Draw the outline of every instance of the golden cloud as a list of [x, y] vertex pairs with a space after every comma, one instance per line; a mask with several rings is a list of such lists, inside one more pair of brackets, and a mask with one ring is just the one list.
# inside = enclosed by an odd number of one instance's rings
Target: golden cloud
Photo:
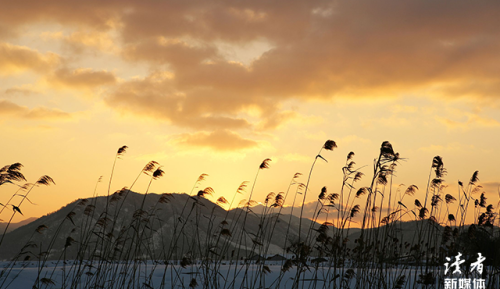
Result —
[[[178, 75], [179, 82], [188, 85], [209, 85], [215, 89], [235, 88], [275, 97], [312, 97], [329, 98], [341, 95], [359, 95], [372, 94], [374, 90], [384, 90], [396, 94], [437, 82], [476, 78], [495, 79], [498, 73], [499, 19], [492, 12], [500, 7], [497, 1], [482, 1], [478, 3], [443, 3], [429, 0], [370, 2], [356, 2], [348, 1], [323, 3], [296, 0], [290, 1], [215, 2], [207, 1], [162, 1], [158, 2], [112, 1], [101, 2], [85, 1], [70, 6], [63, 1], [52, 1], [41, 6], [37, 1], [18, 1], [6, 4], [0, 13], [0, 24], [16, 27], [46, 21], [72, 25], [81, 31], [82, 27], [96, 31], [105, 31], [117, 27], [128, 51], [124, 54], [128, 59], [166, 62], [179, 68], [185, 67], [183, 73]], [[246, 43], [263, 38], [276, 47], [256, 60], [248, 71], [224, 61], [217, 61], [211, 66], [198, 61], [214, 54], [213, 43], [219, 40], [229, 43]], [[164, 45], [157, 42], [159, 38], [172, 39], [189, 38], [202, 45], [196, 48], [181, 43]], [[93, 36], [89, 45], [99, 45]], [[193, 64], [200, 66], [193, 69], [186, 69]]]
[[39, 92], [33, 89], [29, 88], [29, 86], [25, 87], [15, 87], [9, 88], [4, 90], [4, 94], [8, 97], [19, 96], [26, 96], [39, 94]]
[[12, 114], [16, 114], [22, 112], [23, 112], [27, 109], [14, 103], [6, 100], [0, 100], [0, 114], [6, 115], [7, 114], [11, 115]]
[[73, 70], [66, 68], [60, 68], [55, 71], [49, 78], [50, 81], [56, 83], [61, 84], [65, 86], [79, 88], [92, 88], [104, 85], [114, 84], [117, 80], [114, 74], [110, 72], [103, 70], [95, 70], [82, 68]]
[[495, 119], [491, 118], [482, 117], [476, 114], [470, 113], [463, 113], [462, 116], [466, 118], [464, 121], [459, 120], [455, 120], [448, 118], [442, 118], [438, 117], [436, 119], [450, 129], [470, 129], [474, 127], [496, 127], [500, 126], [500, 122]]
[[251, 128], [252, 124], [239, 114], [245, 111], [248, 107], [255, 106], [256, 102], [263, 111], [270, 112], [277, 108], [271, 103], [264, 99], [249, 99], [225, 92], [219, 92], [212, 89], [195, 88], [191, 90], [181, 91], [176, 88], [175, 79], [170, 78], [169, 74], [154, 73], [143, 79], [135, 79], [121, 83], [117, 88], [106, 100], [107, 104], [115, 109], [167, 121], [179, 126], [200, 129], [212, 129], [216, 128], [227, 129]]
[[[313, 1], [240, 1], [224, 2], [202, 1], [81, 1], [73, 5], [60, 0], [41, 4], [34, 0], [7, 2], [0, 13], [0, 26], [17, 28], [40, 23], [58, 23], [76, 31], [64, 37], [63, 41], [101, 48], [109, 45], [109, 32], [117, 33], [122, 58], [132, 63], [145, 62], [154, 70], [168, 69], [173, 77], [157, 79], [154, 73], [148, 76], [119, 83], [105, 101], [109, 106], [118, 110], [168, 121], [176, 125], [199, 129], [229, 129], [250, 128], [274, 129], [295, 115], [282, 110], [282, 104], [289, 99], [308, 100], [314, 99], [331, 100], [340, 97], [393, 97], [415, 93], [436, 94], [424, 89], [439, 86], [438, 94], [453, 97], [472, 94], [471, 90], [478, 91], [473, 97], [499, 98], [500, 88], [497, 82], [500, 64], [500, 18], [492, 12], [500, 8], [498, 1], [448, 3], [429, 0], [389, 1], [380, 2], [366, 1], [317, 2]], [[4, 45], [0, 49], [0, 64], [19, 68], [46, 67], [50, 56], [25, 48]], [[54, 79], [69, 86], [115, 84], [115, 76], [108, 72], [68, 70], [63, 68], [54, 72]], [[220, 42], [242, 46], [257, 41], [265, 41], [271, 48], [246, 66], [228, 59]], [[254, 121], [245, 112], [256, 108], [260, 122]], [[6, 57], [8, 50], [20, 57]], [[394, 119], [387, 118], [386, 123], [394, 123]], [[99, 35], [107, 35], [101, 41]]]
[[31, 109], [27, 107], [19, 105], [7, 100], [0, 100], [0, 116], [7, 115], [25, 119], [47, 120], [51, 120], [66, 119], [71, 118], [71, 114], [57, 109], [42, 107], [36, 107]]
[[[337, 96], [345, 96], [388, 93], [395, 95], [440, 82], [450, 82], [470, 77], [496, 79], [497, 52], [500, 45], [497, 28], [498, 19], [488, 12], [499, 4], [487, 1], [480, 5], [462, 4], [450, 6], [429, 1], [410, 1], [402, 4], [392, 0], [383, 3], [357, 2], [341, 2], [329, 7], [322, 7], [312, 3], [292, 5], [284, 9], [284, 5], [257, 2], [243, 5], [235, 4], [219, 7], [215, 4], [203, 4], [195, 9], [190, 5], [174, 5], [166, 2], [155, 11], [142, 7], [126, 15], [123, 19], [125, 38], [135, 43], [128, 59], [148, 60], [153, 63], [168, 62], [176, 71], [176, 82], [183, 87], [192, 86], [208, 86], [216, 90], [237, 91], [246, 96], [258, 94], [278, 98], [331, 98]], [[204, 54], [196, 49], [174, 45], [163, 47], [151, 39], [158, 37], [169, 37], [175, 39], [186, 34], [209, 47], [216, 37], [229, 42], [243, 42], [263, 38], [275, 44], [274, 48], [252, 63], [249, 68], [215, 57], [221, 55], [212, 49]], [[175, 10], [177, 16], [165, 17], [161, 8], [168, 8], [170, 13]], [[211, 57], [216, 59], [207, 63], [200, 61]], [[463, 17], [465, 10], [470, 17]], [[420, 22], [425, 18], [425, 26]]]
[[43, 3], [37, 1], [27, 0], [16, 2], [8, 1], [2, 2], [2, 8], [0, 12], [0, 26], [4, 25], [10, 28], [12, 34], [19, 34], [19, 28], [23, 27], [27, 24], [45, 23], [49, 22], [75, 26], [82, 25], [93, 27], [95, 29], [105, 30], [111, 28], [111, 21], [117, 18], [117, 10], [126, 10], [126, 3], [122, 3], [115, 1], [104, 2], [91, 0], [82, 2], [68, 3], [60, 0]]
[[84, 30], [78, 30], [65, 35], [62, 31], [56, 32], [45, 32], [41, 34], [42, 39], [48, 39], [61, 40], [65, 48], [69, 48], [73, 52], [77, 53], [81, 53], [85, 51], [94, 49], [105, 53], [115, 53], [119, 52], [119, 48], [117, 46], [117, 40], [112, 37], [111, 33], [112, 31]]
[[7, 43], [0, 43], [0, 74], [12, 74], [28, 70], [32, 70], [38, 72], [45, 72], [47, 71], [59, 63], [60, 59], [56, 54], [50, 53], [43, 54], [39, 52], [23, 46], [14, 45]]
[[202, 61], [215, 57], [217, 52], [213, 46], [200, 46], [190, 45], [184, 41], [175, 39], [170, 40], [160, 37], [159, 38], [147, 39], [137, 44], [132, 45], [127, 45], [124, 50], [123, 54], [126, 59], [134, 61], [148, 61], [152, 63], [165, 64], [169, 64], [177, 68], [182, 68], [187, 69], [195, 65], [199, 65]]
[[495, 194], [495, 198], [496, 196], [500, 196], [500, 182], [481, 182], [481, 184], [486, 192], [488, 193]]
[[15, 33], [13, 33], [12, 29], [10, 29], [4, 25], [0, 25], [0, 39], [6, 39], [14, 36]]

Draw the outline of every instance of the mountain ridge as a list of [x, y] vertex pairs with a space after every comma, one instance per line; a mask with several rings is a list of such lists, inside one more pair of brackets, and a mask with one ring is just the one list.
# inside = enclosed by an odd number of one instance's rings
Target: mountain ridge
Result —
[[[86, 258], [104, 258], [97, 250], [89, 251], [89, 246], [106, 239], [117, 253], [105, 258], [128, 258], [130, 253], [124, 249], [134, 245], [133, 240], [139, 229], [146, 235], [149, 241], [144, 257], [160, 256], [179, 259], [188, 254], [193, 257], [201, 255], [203, 250], [208, 250], [220, 241], [225, 245], [215, 254], [228, 254], [224, 257], [232, 258], [239, 256], [247, 257], [257, 252], [269, 254], [286, 254], [289, 246], [299, 240], [299, 227], [301, 236], [307, 236], [312, 243], [319, 231], [321, 224], [308, 219], [286, 214], [278, 214], [279, 209], [270, 210], [271, 214], [262, 215], [262, 207], [251, 207], [247, 215], [245, 208], [234, 208], [227, 211], [216, 203], [200, 196], [192, 196], [185, 194], [158, 194], [152, 193], [145, 195], [125, 190], [107, 197], [103, 196], [76, 200], [51, 213], [30, 222], [7, 233], [0, 247], [0, 259], [26, 259], [37, 258], [42, 254], [48, 254], [48, 259], [59, 259], [64, 254], [67, 259], [75, 258], [80, 254], [84, 254]], [[434, 242], [434, 238], [440, 238], [445, 226], [425, 220], [391, 223], [391, 230], [399, 230], [405, 233], [398, 244], [410, 244], [417, 237], [416, 232], [431, 232], [426, 241]], [[349, 228], [339, 233], [348, 248], [354, 248], [363, 231], [358, 228]], [[365, 229], [366, 234], [382, 235], [387, 233], [387, 224], [381, 227]], [[183, 248], [184, 244], [191, 244], [191, 248], [198, 248], [196, 252], [185, 252]], [[329, 224], [329, 235], [333, 236], [339, 230]], [[265, 250], [261, 248], [265, 242]], [[165, 255], [167, 248], [170, 253]], [[104, 213], [108, 207], [108, 214]]]

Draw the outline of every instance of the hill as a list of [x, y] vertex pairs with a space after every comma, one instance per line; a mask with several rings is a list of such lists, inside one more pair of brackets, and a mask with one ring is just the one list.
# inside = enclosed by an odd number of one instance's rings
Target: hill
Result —
[[7, 229], [7, 231], [7, 233], [12, 231], [18, 228], [26, 225], [38, 219], [34, 217], [24, 220], [17, 223], [10, 223], [11, 224], [7, 227], [8, 224], [8, 223], [4, 222], [0, 222], [0, 232], [4, 232], [6, 227]]
[[[6, 234], [0, 246], [0, 260], [69, 259], [86, 260], [90, 259], [107, 260], [144, 259], [152, 260], [211, 259], [242, 259], [265, 255], [286, 254], [289, 258], [305, 248], [312, 251], [312, 256], [344, 254], [334, 250], [352, 250], [354, 256], [361, 239], [370, 248], [375, 245], [399, 249], [389, 258], [398, 258], [418, 252], [437, 252], [452, 243], [441, 242], [455, 233], [453, 227], [445, 227], [429, 220], [402, 222], [396, 221], [381, 227], [362, 230], [355, 228], [340, 231], [332, 226], [323, 226], [308, 219], [288, 214], [278, 214], [279, 209], [271, 210], [269, 214], [263, 214], [262, 206], [247, 208], [238, 208], [227, 211], [222, 207], [200, 196], [191, 196], [184, 194], [140, 194], [130, 191], [122, 191], [111, 196], [76, 200], [57, 211], [21, 226], [17, 224], [11, 226], [17, 228]], [[490, 234], [483, 228], [478, 228], [478, 234]], [[470, 231], [468, 227], [463, 227], [462, 232]], [[299, 241], [307, 244], [297, 246]], [[295, 245], [295, 250], [286, 250]]]
[[[224, 247], [224, 251], [233, 258], [252, 255], [264, 241], [268, 242], [265, 254], [283, 254], [285, 245], [298, 236], [299, 222], [297, 217], [292, 217], [292, 223], [288, 223], [289, 218], [282, 216], [277, 220], [277, 215], [262, 216], [252, 212], [246, 214], [246, 209], [239, 208], [227, 211], [218, 205], [202, 197], [194, 197], [183, 194], [150, 194], [146, 196], [130, 191], [122, 191], [107, 198], [103, 197], [76, 200], [57, 211], [42, 217], [7, 233], [0, 247], [0, 259], [25, 258], [38, 257], [40, 253], [47, 254], [49, 259], [60, 259], [64, 254], [66, 259], [76, 258], [81, 254], [85, 254], [85, 258], [104, 258], [103, 251], [107, 245], [114, 253], [106, 252], [106, 258], [126, 259], [132, 255], [128, 249], [135, 248], [145, 258], [152, 258], [158, 256], [181, 259], [184, 255], [200, 256], [222, 237]], [[306, 235], [313, 221], [303, 218], [302, 225], [302, 236]], [[101, 242], [106, 244], [102, 249], [94, 246]], [[142, 238], [148, 241], [146, 245], [137, 243]]]

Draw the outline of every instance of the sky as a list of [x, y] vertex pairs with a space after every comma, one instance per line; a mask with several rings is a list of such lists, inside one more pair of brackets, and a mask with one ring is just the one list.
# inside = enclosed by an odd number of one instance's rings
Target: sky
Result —
[[[252, 182], [259, 171], [252, 199], [262, 202], [268, 193], [286, 191], [295, 172], [307, 175], [318, 152], [327, 139], [335, 140], [338, 148], [321, 152], [326, 161], [317, 161], [312, 175], [307, 202], [313, 202], [324, 185], [332, 193], [340, 190], [346, 155], [353, 150], [355, 164], [366, 176], [357, 186], [369, 186], [372, 165], [383, 141], [389, 141], [404, 160], [399, 163], [393, 183], [394, 189], [414, 184], [421, 188], [414, 198], [423, 198], [433, 156], [442, 156], [447, 172], [445, 193], [457, 194], [457, 180], [467, 183], [476, 169], [489, 203], [497, 207], [500, 182], [498, 145], [500, 140], [500, 1], [477, 1], [392, 0], [378, 1], [200, 1], [94, 1], [70, 1], [0, 0], [0, 100], [1, 166], [19, 162], [23, 164], [22, 171], [31, 184], [44, 174], [52, 177], [57, 185], [35, 187], [21, 208], [24, 216], [16, 214], [14, 222], [50, 213], [74, 200], [93, 196], [95, 187], [98, 195], [106, 195], [117, 148], [126, 145], [130, 148], [117, 162], [111, 184], [111, 192], [131, 185], [146, 163], [153, 160], [161, 164], [166, 175], [151, 184], [150, 193], [191, 193], [209, 186], [215, 190], [214, 200], [220, 196], [230, 199], [243, 181]], [[3, 205], [18, 190], [17, 185], [0, 186], [0, 194]], [[150, 179], [143, 174], [133, 188], [136, 192], [145, 193]], [[258, 170], [260, 163], [267, 158], [272, 159], [269, 169]], [[192, 191], [195, 182], [202, 172], [209, 176]], [[4, 221], [12, 215], [9, 207], [0, 217]], [[15, 196], [12, 202], [17, 203], [23, 197]], [[236, 202], [249, 196], [237, 195]], [[307, 182], [303, 176], [296, 181]]]

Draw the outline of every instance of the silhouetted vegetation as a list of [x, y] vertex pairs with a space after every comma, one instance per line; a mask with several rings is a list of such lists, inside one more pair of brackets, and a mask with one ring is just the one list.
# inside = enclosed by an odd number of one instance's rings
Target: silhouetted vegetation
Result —
[[[500, 242], [497, 208], [490, 204], [481, 189], [478, 172], [474, 172], [468, 183], [459, 182], [457, 194], [445, 193], [446, 169], [442, 158], [437, 156], [432, 159], [426, 188], [411, 185], [395, 189], [393, 183], [396, 170], [403, 159], [387, 141], [382, 143], [379, 154], [375, 159], [367, 186], [359, 187], [358, 183], [369, 174], [356, 167], [354, 151], [349, 153], [343, 166], [341, 187], [336, 190], [324, 187], [317, 193], [309, 190], [316, 161], [328, 161], [327, 151], [332, 151], [338, 146], [333, 140], [327, 140], [313, 160], [306, 182], [300, 183], [301, 173], [295, 173], [285, 191], [277, 193], [269, 193], [263, 201], [262, 212], [253, 212], [256, 201], [252, 199], [259, 175], [271, 167], [271, 159], [266, 159], [258, 165], [247, 199], [234, 204], [237, 195], [247, 194], [248, 182], [242, 182], [231, 198], [218, 197], [214, 204], [205, 198], [217, 193], [210, 187], [200, 187], [209, 175], [203, 174], [197, 179], [188, 195], [164, 194], [158, 195], [149, 193], [151, 183], [165, 175], [161, 165], [153, 160], [146, 164], [130, 187], [111, 193], [110, 189], [117, 160], [124, 156], [128, 146], [120, 147], [115, 156], [105, 197], [97, 197], [97, 183], [92, 198], [80, 200], [62, 209], [57, 223], [39, 224], [34, 228], [19, 252], [3, 252], [4, 239], [16, 234], [3, 232], [0, 242], [0, 254], [13, 256], [0, 275], [0, 288], [7, 288], [16, 277], [14, 267], [19, 263], [35, 261], [39, 276], [32, 288], [172, 288], [176, 287], [231, 288], [442, 288], [445, 279], [443, 263], [460, 252], [469, 265], [480, 253], [486, 257], [484, 277], [488, 288], [500, 283]], [[36, 186], [56, 184], [49, 176], [43, 176], [33, 184], [17, 185], [25, 180], [21, 172], [22, 164], [13, 164], [0, 169], [0, 185], [13, 184], [19, 187], [1, 210], [12, 208], [11, 218], [25, 210], [24, 201]], [[309, 221], [303, 218], [306, 195], [318, 193], [315, 210]], [[283, 258], [276, 254], [273, 260], [282, 266], [278, 273], [265, 260], [277, 243], [282, 250]], [[291, 198], [293, 207], [300, 207], [300, 218], [282, 214], [283, 205]], [[132, 192], [133, 187], [140, 177], [149, 178], [148, 185], [142, 196]], [[44, 268], [50, 261], [62, 267], [62, 274], [48, 273]], [[473, 214], [475, 224], [465, 224], [469, 214]], [[414, 198], [417, 191], [426, 191], [423, 199]], [[350, 226], [358, 219], [361, 229]], [[175, 208], [165, 209], [175, 201]], [[468, 270], [465, 276], [474, 276]]]

